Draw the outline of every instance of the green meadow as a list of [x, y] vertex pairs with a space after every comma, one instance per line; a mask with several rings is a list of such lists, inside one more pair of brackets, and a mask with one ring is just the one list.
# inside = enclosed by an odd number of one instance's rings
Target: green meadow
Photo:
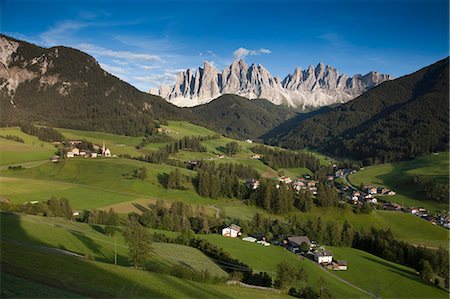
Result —
[[[348, 261], [349, 265], [348, 271], [328, 271], [364, 290], [376, 295], [386, 298], [408, 298], [412, 297], [425, 298], [448, 298], [448, 293], [420, 279], [415, 270], [383, 259], [363, 251], [351, 248], [325, 246], [331, 250], [335, 259], [343, 259]], [[368, 295], [347, 285], [336, 279], [320, 266], [306, 258], [302, 258], [278, 246], [265, 247], [259, 244], [246, 242], [239, 239], [226, 238], [219, 235], [198, 235], [221, 247], [234, 257], [249, 265], [256, 271], [264, 271], [274, 275], [277, 264], [283, 261], [287, 261], [293, 265], [304, 268], [308, 272], [309, 278], [308, 284], [318, 288], [317, 281], [322, 276], [326, 281], [326, 285], [338, 298], [363, 297]]]
[[23, 139], [24, 143], [14, 141], [3, 138], [0, 137], [0, 165], [14, 165], [22, 163], [45, 160], [49, 160], [55, 153], [56, 149], [52, 144], [41, 141], [36, 137], [25, 134], [17, 127], [10, 127], [8, 128], [0, 128], [0, 135], [4, 136], [9, 135], [17, 136]]
[[[424, 189], [424, 185], [428, 181], [435, 180], [439, 182], [448, 184], [449, 176], [449, 152], [442, 152], [425, 156], [408, 161], [396, 163], [391, 163], [372, 166], [368, 167], [349, 176], [350, 182], [355, 186], [360, 186], [361, 183], [390, 188], [396, 191], [397, 195], [382, 197], [386, 200], [403, 204], [408, 206], [423, 207], [433, 212], [436, 211], [448, 210], [448, 202], [441, 203], [424, 199], [425, 198]], [[425, 183], [419, 184], [414, 182], [414, 177], [417, 177]]]
[[[19, 215], [2, 213], [0, 221], [3, 227], [8, 227], [8, 230], [3, 231], [2, 237], [11, 240], [27, 243], [63, 249], [82, 255], [92, 255], [96, 260], [108, 263], [114, 263], [114, 255], [115, 241], [118, 255], [118, 264], [125, 266], [129, 265], [127, 258], [128, 252], [128, 248], [121, 234], [117, 233], [116, 241], [113, 237], [107, 236], [98, 231], [99, 226], [94, 226], [83, 223], [79, 223], [59, 218], [50, 218], [28, 215]], [[148, 263], [159, 268], [175, 265], [184, 265], [199, 271], [207, 270], [212, 275], [220, 277], [226, 277], [227, 273], [214, 263], [201, 252], [194, 248], [183, 245], [153, 242], [152, 245], [152, 251]]]
[[[145, 297], [158, 298], [282, 298], [288, 298], [284, 295], [272, 292], [222, 284], [207, 284], [181, 279], [168, 275], [134, 269], [95, 261], [91, 261], [74, 257], [34, 250], [16, 245], [2, 242], [1, 246], [2, 252], [2, 271], [8, 271], [8, 274], [30, 280], [35, 284], [41, 284], [90, 297], [96, 297], [141, 298]], [[2, 282], [2, 292], [10, 292], [14, 290], [15, 285], [9, 285]], [[4, 265], [8, 265], [7, 270]]]
[[326, 246], [332, 251], [334, 259], [348, 260], [348, 271], [338, 271], [328, 270], [339, 277], [364, 289], [372, 293], [381, 298], [448, 298], [448, 292], [436, 287], [432, 284], [426, 282], [420, 278], [414, 269], [403, 266], [380, 258], [363, 251], [351, 248]]

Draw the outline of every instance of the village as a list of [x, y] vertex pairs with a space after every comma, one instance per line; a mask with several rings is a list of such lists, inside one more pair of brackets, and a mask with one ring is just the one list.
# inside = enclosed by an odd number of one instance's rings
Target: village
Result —
[[105, 141], [101, 147], [98, 145], [92, 144], [86, 145], [86, 141], [82, 140], [67, 140], [62, 143], [59, 142], [55, 143], [56, 146], [60, 146], [60, 155], [55, 155], [50, 159], [54, 163], [58, 163], [62, 157], [70, 158], [79, 157], [87, 158], [110, 157], [116, 157], [116, 155], [112, 155], [111, 150], [105, 146]]
[[[325, 268], [336, 271], [346, 271], [349, 263], [345, 260], [335, 260], [331, 251], [311, 240], [306, 236], [291, 236], [284, 239], [282, 243], [277, 242], [273, 242], [273, 245], [283, 246], [286, 249], [297, 255], [302, 259], [307, 258], [313, 261]], [[241, 231], [241, 227], [235, 224], [232, 224], [222, 229], [222, 236], [232, 238], [237, 238], [241, 237], [242, 241], [260, 244], [263, 246], [271, 246], [271, 243], [267, 241], [265, 236], [262, 234], [252, 234], [242, 238], [243, 233]]]
[[[342, 204], [348, 203], [356, 208], [361, 207], [365, 204], [369, 205], [373, 208], [396, 211], [411, 214], [430, 222], [434, 225], [438, 225], [450, 230], [450, 217], [445, 214], [439, 214], [431, 215], [428, 210], [422, 207], [411, 207], [393, 202], [388, 201], [386, 197], [397, 195], [395, 191], [385, 187], [378, 187], [370, 184], [366, 184], [357, 189], [348, 182], [347, 178], [348, 174], [356, 172], [356, 170], [348, 169], [336, 169], [335, 173], [326, 175], [327, 181], [332, 182], [339, 178], [343, 178], [346, 184], [337, 183], [335, 186], [339, 192]], [[310, 175], [306, 175], [294, 179], [287, 176], [281, 176], [277, 178], [280, 183], [292, 186], [293, 190], [298, 193], [302, 190], [308, 190], [314, 197], [319, 193], [317, 188], [319, 181], [312, 179]], [[256, 190], [260, 184], [259, 180], [250, 177], [246, 182], [247, 189]], [[257, 159], [261, 159], [261, 155], [254, 155], [250, 158]], [[277, 184], [276, 187], [279, 188], [281, 184]]]

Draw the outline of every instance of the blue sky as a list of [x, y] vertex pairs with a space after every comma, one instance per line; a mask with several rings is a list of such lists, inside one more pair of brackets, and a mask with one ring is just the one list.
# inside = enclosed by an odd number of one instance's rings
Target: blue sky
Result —
[[249, 63], [263, 64], [273, 75], [283, 78], [297, 67], [304, 69], [320, 62], [334, 66], [341, 72], [350, 75], [374, 70], [393, 75], [397, 77], [412, 72], [447, 56], [449, 43], [448, 0], [340, 1], [336, 0], [308, 1], [239, 1], [235, 0], [185, 1], [79, 1], [71, 0], [49, 1], [0, 0], [1, 18], [0, 32], [44, 46], [64, 45], [80, 49], [94, 56], [105, 69], [142, 90], [164, 84], [172, 83], [179, 70], [201, 66], [205, 60], [210, 61], [220, 70], [238, 57], [243, 58]]

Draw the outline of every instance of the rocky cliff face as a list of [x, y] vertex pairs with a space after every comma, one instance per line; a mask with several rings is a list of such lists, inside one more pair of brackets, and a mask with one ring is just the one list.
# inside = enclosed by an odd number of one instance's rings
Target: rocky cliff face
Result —
[[336, 103], [343, 103], [352, 99], [384, 81], [392, 79], [391, 76], [375, 72], [371, 72], [363, 76], [357, 75], [350, 77], [344, 74], [340, 75], [338, 71], [330, 66], [320, 63], [315, 68], [311, 65], [307, 70], [296, 68], [294, 72], [282, 80], [273, 76], [261, 65], [253, 65], [249, 66], [242, 60], [235, 60], [231, 65], [220, 72], [206, 61], [203, 68], [199, 68], [194, 72], [189, 69], [180, 73], [174, 86], [162, 86], [158, 89], [151, 89], [150, 93], [161, 96], [177, 106], [186, 107], [195, 106], [207, 103], [223, 94], [236, 94], [250, 99], [263, 98], [277, 105], [284, 104], [293, 107], [304, 108], [308, 106], [313, 107], [325, 106]]

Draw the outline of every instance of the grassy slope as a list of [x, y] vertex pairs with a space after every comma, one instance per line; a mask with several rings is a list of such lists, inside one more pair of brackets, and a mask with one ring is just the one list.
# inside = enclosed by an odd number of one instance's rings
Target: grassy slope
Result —
[[327, 281], [327, 287], [337, 298], [355, 298], [366, 297], [366, 295], [358, 290], [349, 287], [338, 280], [328, 275], [316, 264], [306, 259], [302, 260], [297, 256], [281, 247], [277, 246], [273, 246], [265, 247], [259, 244], [246, 242], [239, 239], [226, 238], [219, 235], [197, 235], [221, 247], [233, 257], [251, 266], [255, 272], [263, 271], [275, 276], [276, 266], [283, 261], [288, 261], [297, 267], [303, 267], [308, 273], [309, 277], [308, 284], [316, 288], [319, 287], [318, 281], [319, 277], [323, 277]]
[[84, 298], [82, 295], [60, 289], [18, 277], [2, 272], [1, 275], [1, 283], [2, 287], [0, 291], [0, 297], [5, 298], [29, 298], [31, 295], [35, 298]]
[[348, 271], [337, 271], [329, 270], [338, 276], [364, 289], [384, 298], [448, 298], [448, 293], [441, 289], [437, 288], [433, 285], [427, 283], [418, 277], [414, 269], [409, 268], [380, 258], [363, 251], [351, 248], [335, 247], [327, 247], [333, 252], [334, 258], [348, 261]]
[[[16, 275], [37, 281], [50, 284], [61, 289], [66, 289], [78, 292], [91, 297], [109, 297], [132, 298], [142, 297], [163, 298], [259, 298], [280, 298], [284, 296], [271, 292], [249, 289], [235, 286], [203, 284], [166, 275], [142, 271], [126, 267], [85, 260], [78, 258], [46, 253], [27, 249], [2, 242], [2, 271], [12, 272]], [[10, 286], [2, 284], [2, 289]]]
[[354, 214], [350, 208], [345, 209], [337, 208], [315, 208], [307, 213], [296, 213], [305, 220], [311, 217], [320, 217], [325, 221], [334, 221], [342, 223], [346, 220], [355, 228], [368, 230], [372, 226], [378, 228], [389, 229], [393, 232], [394, 237], [414, 244], [419, 244], [431, 247], [443, 246], [448, 248], [448, 229], [433, 225], [429, 222], [421, 219], [413, 215], [400, 212], [390, 211], [376, 210], [369, 214]]
[[[108, 263], [114, 263], [114, 238], [105, 235], [94, 229], [95, 227], [82, 223], [78, 223], [58, 218], [53, 219], [39, 216], [8, 214], [1, 214], [1, 221], [2, 227], [8, 227], [8, 230], [3, 230], [2, 237], [11, 240], [15, 240], [29, 243], [31, 238], [32, 243], [52, 247], [60, 248], [83, 255], [89, 254], [97, 260]], [[224, 271], [197, 249], [186, 246], [176, 244], [160, 243], [152, 243], [152, 252], [149, 263], [156, 266], [162, 267], [180, 264], [186, 265], [199, 271], [208, 270], [211, 275], [224, 277], [228, 275]], [[128, 249], [122, 236], [118, 233], [116, 237], [118, 258], [118, 263], [125, 266], [129, 265], [127, 258]]]
[[[206, 204], [212, 203], [215, 201], [201, 197], [193, 190], [184, 191], [164, 188], [159, 181], [162, 175], [170, 173], [176, 167], [165, 165], [161, 165], [142, 162], [133, 160], [116, 158], [92, 160], [94, 159], [73, 158], [56, 164], [52, 163], [47, 163], [40, 166], [19, 171], [5, 170], [1, 172], [2, 176], [50, 181], [51, 185], [55, 182], [62, 182], [76, 184], [89, 187], [96, 188], [100, 191], [118, 192], [125, 197], [115, 197], [110, 200], [107, 198], [103, 198], [102, 206], [106, 206], [112, 204], [122, 201], [128, 201], [130, 197], [137, 198], [159, 198], [169, 200], [181, 200], [187, 203]], [[99, 206], [95, 199], [91, 205], [86, 204], [82, 197], [92, 198], [90, 188], [84, 188], [80, 193], [73, 196], [69, 194], [64, 194], [70, 201], [75, 200], [74, 205], [76, 209], [95, 207]], [[122, 174], [129, 173], [140, 167], [146, 167], [148, 178], [144, 181], [137, 179], [126, 179]], [[27, 196], [22, 193], [26, 193], [30, 198], [34, 192], [31, 189], [29, 193], [11, 188], [11, 193], [5, 193], [1, 190], [2, 196], [7, 196], [13, 199], [17, 198], [22, 199]], [[47, 194], [60, 195], [59, 191], [46, 187], [43, 181], [42, 188], [47, 190]], [[193, 176], [195, 173], [185, 168], [180, 171], [186, 175]], [[77, 201], [80, 205], [84, 202], [85, 206], [77, 206]]]
[[55, 152], [55, 148], [52, 144], [41, 141], [36, 137], [25, 134], [17, 127], [12, 127], [8, 128], [0, 128], [0, 135], [12, 135], [17, 136], [23, 139], [24, 143], [17, 142], [2, 138], [0, 138], [0, 165], [8, 165], [50, 159]]
[[[381, 296], [387, 298], [409, 298], [413, 297], [426, 298], [444, 298], [449, 296], [446, 292], [422, 281], [415, 273], [413, 269], [379, 258], [366, 252], [350, 248], [326, 246], [331, 249], [336, 259], [346, 259], [349, 263], [349, 271], [329, 271], [363, 289], [372, 293], [377, 293], [377, 287], [381, 288]], [[286, 260], [296, 266], [305, 268], [309, 275], [309, 283], [317, 287], [317, 281], [320, 276], [327, 280], [327, 287], [339, 298], [361, 296], [362, 294], [325, 273], [318, 265], [306, 259], [302, 259], [281, 247], [275, 246], [265, 247], [261, 245], [247, 242], [237, 239], [225, 238], [219, 235], [199, 235], [223, 248], [236, 258], [251, 266], [256, 271], [265, 271], [273, 274], [279, 262]]]
[[418, 158], [410, 161], [377, 165], [368, 167], [363, 170], [349, 176], [349, 179], [353, 185], [358, 186], [362, 183], [367, 184], [373, 184], [377, 186], [383, 186], [391, 188], [397, 192], [396, 196], [383, 197], [387, 200], [402, 203], [408, 206], [417, 206], [424, 207], [432, 211], [448, 209], [448, 203], [441, 203], [425, 200], [423, 200], [423, 187], [412, 182], [415, 175], [426, 181], [431, 180], [436, 180], [443, 183], [448, 183], [449, 177], [449, 152], [442, 152], [437, 155], [434, 154]]

